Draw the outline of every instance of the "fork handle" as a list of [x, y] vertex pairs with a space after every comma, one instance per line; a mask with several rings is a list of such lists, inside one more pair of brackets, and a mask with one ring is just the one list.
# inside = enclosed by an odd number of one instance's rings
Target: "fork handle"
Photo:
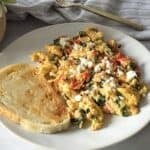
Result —
[[102, 10], [97, 9], [93, 7], [81, 4], [80, 5], [79, 3], [75, 5], [78, 7], [80, 7], [84, 9], [97, 15], [105, 17], [118, 22], [121, 23], [126, 24], [126, 25], [131, 27], [135, 29], [135, 30], [139, 30], [140, 31], [144, 30], [144, 26], [135, 22], [129, 20], [118, 16]]

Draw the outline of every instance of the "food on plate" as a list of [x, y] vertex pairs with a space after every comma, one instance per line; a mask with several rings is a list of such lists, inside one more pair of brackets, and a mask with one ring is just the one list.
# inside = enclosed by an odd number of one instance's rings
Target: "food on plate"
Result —
[[134, 60], [128, 56], [125, 55], [121, 50], [121, 45], [118, 44], [116, 40], [104, 40], [103, 33], [94, 28], [89, 28], [79, 32], [79, 33], [73, 37], [62, 36], [55, 39], [53, 43], [46, 45], [43, 50], [34, 52], [31, 57], [33, 62], [38, 62], [38, 65], [34, 66], [27, 64], [14, 64], [0, 69], [0, 114], [18, 124], [31, 131], [46, 133], [52, 133], [67, 129], [71, 123], [76, 125], [80, 128], [89, 126], [91, 130], [97, 130], [103, 127], [105, 119], [105, 115], [108, 114], [122, 116], [131, 116], [139, 113], [139, 105], [141, 101], [146, 95], [148, 92], [148, 87], [142, 80], [140, 69]]
[[90, 28], [80, 31], [77, 36], [72, 37], [62, 36], [55, 39], [53, 43], [45, 46], [44, 50], [39, 51], [32, 54], [32, 60], [38, 63], [37, 70], [37, 74], [44, 77], [48, 83], [54, 83], [63, 98], [65, 99], [72, 123], [78, 124], [81, 129], [84, 125], [89, 124], [92, 130], [100, 129], [103, 125], [104, 119], [104, 115], [107, 113], [114, 115], [127, 116], [136, 115], [139, 111], [139, 104], [148, 92], [148, 89], [144, 82], [142, 81], [140, 71], [135, 61], [131, 58], [122, 53], [120, 46], [115, 40], [111, 40], [105, 41], [104, 38], [103, 33], [99, 31], [95, 28]]
[[57, 95], [57, 90], [52, 84], [48, 83], [43, 77], [36, 74], [36, 69], [30, 65], [26, 64], [13, 64], [15, 65], [10, 65], [0, 70], [0, 114], [16, 123], [20, 124], [23, 127], [31, 131], [41, 132], [46, 133], [51, 133], [60, 131], [68, 128], [70, 123], [70, 118], [63, 99], [58, 93]]

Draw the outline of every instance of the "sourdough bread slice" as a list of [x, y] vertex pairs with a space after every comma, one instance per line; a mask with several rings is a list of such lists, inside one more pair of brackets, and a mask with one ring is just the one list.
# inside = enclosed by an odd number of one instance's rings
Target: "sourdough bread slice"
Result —
[[14, 64], [1, 69], [0, 72], [0, 114], [5, 117], [13, 121], [14, 122], [19, 124], [26, 129], [33, 131], [45, 133], [52, 133], [60, 131], [68, 128], [70, 123], [70, 119], [67, 110], [66, 106], [63, 100], [59, 95], [54, 87], [55, 86], [50, 85], [41, 77], [35, 73], [36, 69], [31, 66], [27, 64]]

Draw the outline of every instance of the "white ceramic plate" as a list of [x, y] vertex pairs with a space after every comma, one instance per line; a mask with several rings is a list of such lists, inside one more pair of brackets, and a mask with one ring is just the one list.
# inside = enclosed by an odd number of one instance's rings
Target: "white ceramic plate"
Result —
[[[18, 135], [30, 141], [50, 148], [54, 148], [64, 150], [68, 149], [73, 150], [95, 149], [105, 147], [123, 140], [138, 132], [140, 130], [149, 122], [150, 118], [150, 99], [146, 98], [141, 107], [141, 111], [138, 115], [130, 117], [112, 117], [107, 120], [103, 129], [93, 132], [86, 129], [72, 129], [61, 133], [53, 134], [47, 134], [31, 133], [24, 130], [17, 125], [10, 122], [4, 119], [2, 119], [3, 124], [13, 132]], [[134, 39], [130, 37], [125, 34], [113, 29], [112, 28], [96, 24], [88, 23], [65, 23], [67, 24], [62, 24], [50, 26], [38, 29], [31, 32], [23, 36], [14, 42], [4, 50], [0, 57], [0, 67], [5, 66], [9, 64], [15, 63], [19, 63], [24, 62], [31, 63], [29, 56], [32, 52], [38, 50], [43, 47], [46, 43], [50, 43], [57, 37], [61, 35], [70, 35], [68, 36], [74, 35], [79, 31], [86, 27], [95, 26], [105, 34], [105, 38], [110, 39], [112, 38], [117, 40], [122, 46], [123, 52], [137, 60], [138, 64], [141, 66], [145, 81], [150, 84], [150, 54], [148, 50], [144, 46]]]

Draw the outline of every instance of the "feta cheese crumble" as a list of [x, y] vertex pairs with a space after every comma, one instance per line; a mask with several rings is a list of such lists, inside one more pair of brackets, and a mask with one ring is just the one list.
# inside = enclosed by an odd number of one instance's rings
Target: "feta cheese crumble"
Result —
[[86, 66], [88, 65], [88, 60], [84, 58], [80, 58], [81, 64], [81, 65]]
[[89, 60], [84, 58], [80, 58], [81, 64], [81, 66], [84, 66], [90, 68], [93, 66], [93, 62]]
[[87, 64], [88, 68], [94, 67], [93, 66], [93, 62], [92, 61], [88, 61], [88, 66]]
[[122, 96], [118, 96], [120, 100], [123, 100], [125, 98]]
[[85, 66], [81, 65], [78, 65], [77, 68], [77, 73], [79, 73], [85, 70], [86, 69]]
[[81, 95], [77, 95], [73, 98], [77, 101], [81, 101], [82, 96]]
[[59, 42], [62, 47], [64, 47], [69, 39], [68, 37], [61, 37]]
[[82, 45], [81, 47], [80, 45], [75, 43], [73, 46], [73, 47], [74, 50], [78, 50], [82, 49]]
[[127, 72], [126, 75], [128, 81], [129, 81], [135, 77], [137, 76], [136, 72], [132, 70], [131, 70]]
[[100, 64], [97, 64], [94, 69], [94, 73], [95, 71], [96, 73], [100, 71], [101, 71], [101, 69]]
[[109, 84], [109, 88], [116, 88], [116, 83], [114, 78], [112, 77], [111, 77], [104, 82], [104, 87], [106, 84], [106, 88]]
[[106, 68], [111, 69], [111, 64], [107, 59], [106, 64]]
[[93, 48], [95, 45], [96, 44], [92, 42], [88, 42], [87, 45], [88, 48]]

